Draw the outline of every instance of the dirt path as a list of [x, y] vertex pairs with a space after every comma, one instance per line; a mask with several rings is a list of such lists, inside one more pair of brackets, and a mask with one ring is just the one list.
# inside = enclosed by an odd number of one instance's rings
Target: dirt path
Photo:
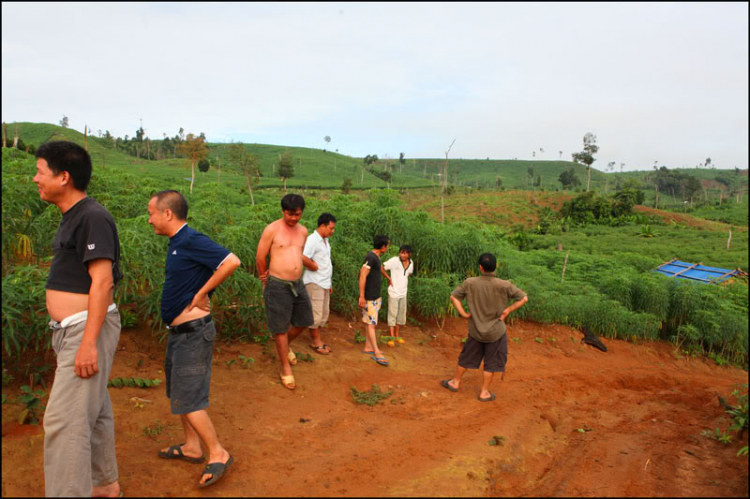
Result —
[[686, 226], [709, 230], [725, 232], [729, 229], [740, 231], [746, 231], [749, 229], [745, 226], [732, 225], [721, 222], [712, 221], [674, 212], [661, 210], [641, 205], [637, 205], [633, 207], [633, 211], [659, 216], [667, 223], [672, 222], [685, 224]]
[[[393, 365], [387, 368], [376, 365], [352, 340], [353, 332], [346, 320], [334, 316], [323, 338], [335, 350], [331, 356], [314, 355], [314, 363], [300, 362], [294, 370], [299, 387], [292, 393], [279, 384], [276, 364], [255, 344], [216, 345], [210, 413], [220, 437], [237, 462], [220, 483], [205, 490], [195, 487], [202, 466], [159, 459], [155, 454], [162, 446], [183, 441], [178, 418], [171, 416], [163, 386], [147, 390], [132, 388], [110, 389], [115, 415], [120, 482], [126, 496], [650, 496], [747, 496], [748, 460], [735, 456], [740, 444], [723, 445], [700, 435], [701, 430], [729, 427], [729, 420], [717, 402], [716, 392], [727, 399], [735, 384], [748, 382], [748, 373], [695, 360], [675, 359], [668, 344], [637, 345], [606, 339], [607, 354], [580, 344], [581, 333], [566, 327], [520, 322], [509, 327], [510, 360], [504, 382], [494, 381], [495, 403], [477, 402], [480, 373], [468, 372], [458, 394], [447, 391], [438, 382], [452, 376], [466, 325], [462, 320], [450, 318], [434, 340], [432, 327], [406, 327], [404, 345], [385, 349]], [[2, 445], [2, 496], [43, 496], [43, 429], [14, 423], [21, 406], [3, 404]], [[145, 330], [125, 330], [122, 337], [112, 376], [159, 377], [165, 348]], [[375, 383], [394, 394], [373, 409], [353, 402], [349, 387], [367, 390]], [[226, 363], [241, 354], [255, 358], [255, 363], [243, 370], [238, 360], [229, 368]], [[157, 428], [157, 420], [167, 428], [157, 437], [144, 436], [144, 427]], [[294, 350], [312, 354], [305, 336], [294, 342]], [[153, 400], [138, 409], [130, 399], [135, 396]], [[487, 444], [495, 435], [505, 437], [502, 447]]]

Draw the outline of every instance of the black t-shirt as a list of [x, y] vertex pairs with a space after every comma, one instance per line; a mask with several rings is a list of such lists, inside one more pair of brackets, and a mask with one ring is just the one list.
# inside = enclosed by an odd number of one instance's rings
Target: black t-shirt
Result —
[[120, 245], [116, 226], [113, 217], [104, 207], [91, 198], [85, 197], [64, 213], [53, 242], [54, 256], [45, 288], [88, 295], [91, 285], [91, 279], [87, 267], [88, 261], [104, 258], [112, 261], [112, 275], [115, 286], [122, 277], [119, 267], [120, 255]]
[[371, 301], [376, 300], [381, 297], [381, 281], [382, 277], [381, 272], [381, 260], [374, 252], [370, 251], [365, 257], [363, 265], [370, 269], [365, 281], [365, 300]]

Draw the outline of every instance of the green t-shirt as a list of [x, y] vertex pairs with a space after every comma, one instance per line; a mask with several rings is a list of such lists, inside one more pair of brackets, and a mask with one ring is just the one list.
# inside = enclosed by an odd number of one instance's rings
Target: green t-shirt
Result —
[[484, 274], [479, 277], [474, 277], [467, 279], [452, 292], [452, 296], [460, 300], [466, 299], [471, 315], [468, 328], [470, 336], [479, 342], [490, 343], [501, 339], [506, 333], [505, 322], [498, 320], [511, 300], [517, 301], [522, 299], [527, 295], [509, 281], [500, 279], [491, 274]]

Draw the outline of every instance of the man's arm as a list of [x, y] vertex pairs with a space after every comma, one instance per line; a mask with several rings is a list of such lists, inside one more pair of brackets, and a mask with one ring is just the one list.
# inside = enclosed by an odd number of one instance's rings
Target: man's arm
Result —
[[470, 318], [471, 314], [465, 312], [461, 300], [452, 295], [451, 294], [450, 298], [454, 306], [458, 312], [460, 316], [466, 318]]
[[80, 378], [89, 378], [99, 372], [98, 359], [97, 340], [106, 316], [108, 307], [112, 301], [112, 291], [114, 286], [112, 274], [112, 260], [102, 258], [88, 261], [88, 272], [91, 278], [91, 284], [88, 296], [88, 315], [81, 344], [76, 354], [74, 362], [74, 371]]
[[381, 265], [380, 270], [382, 275], [387, 278], [390, 285], [392, 285], [392, 280], [388, 273], [385, 270], [385, 269], [383, 265]]
[[266, 258], [270, 250], [275, 232], [270, 225], [265, 228], [259, 241], [256, 253], [256, 266], [259, 278], [262, 282], [263, 288], [265, 288], [267, 281], [267, 275]]
[[517, 310], [521, 307], [528, 302], [528, 297], [524, 296], [521, 300], [517, 301], [503, 311], [500, 318], [501, 321], [504, 321], [507, 316], [511, 313]]
[[302, 259], [302, 260], [304, 267], [311, 271], [317, 271], [318, 267], [317, 263], [313, 260], [307, 257], [303, 254]]
[[210, 311], [210, 303], [208, 297], [208, 293], [217, 287], [233, 274], [236, 269], [242, 264], [237, 256], [231, 253], [213, 274], [211, 278], [207, 281], [195, 295], [190, 305], [187, 310], [188, 312], [197, 307], [206, 311]]
[[366, 307], [366, 302], [364, 297], [365, 289], [365, 285], [367, 276], [369, 275], [370, 269], [363, 265], [361, 268], [359, 278], [359, 298], [358, 302], [361, 309]]

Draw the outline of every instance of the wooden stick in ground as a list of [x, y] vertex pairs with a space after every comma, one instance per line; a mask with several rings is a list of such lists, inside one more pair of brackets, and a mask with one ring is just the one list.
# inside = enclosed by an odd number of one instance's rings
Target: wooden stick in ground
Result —
[[564, 262], [564, 264], [562, 272], [561, 282], [563, 282], [567, 264], [569, 253], [570, 252], [569, 250], [566, 254]]
[[727, 242], [727, 250], [731, 249], [730, 248], [730, 245], [732, 237], [732, 232], [730, 228], [729, 230], [729, 236]]

